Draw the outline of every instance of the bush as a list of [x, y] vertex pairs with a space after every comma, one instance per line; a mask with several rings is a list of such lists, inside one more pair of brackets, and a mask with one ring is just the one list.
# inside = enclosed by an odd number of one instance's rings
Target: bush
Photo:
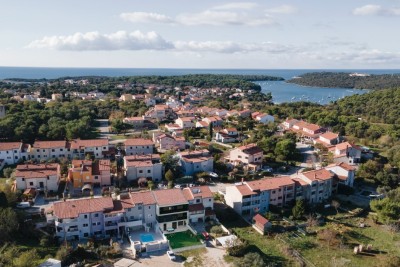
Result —
[[210, 230], [210, 233], [215, 234], [217, 236], [221, 235], [225, 232], [224, 231], [221, 226], [217, 225], [213, 226], [212, 226]]

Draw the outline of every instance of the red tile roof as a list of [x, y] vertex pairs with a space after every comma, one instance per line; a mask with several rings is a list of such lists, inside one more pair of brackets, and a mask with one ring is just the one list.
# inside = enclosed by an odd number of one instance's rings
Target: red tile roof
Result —
[[267, 219], [261, 215], [260, 214], [256, 214], [253, 218], [253, 220], [257, 223], [262, 224], [260, 225], [265, 225], [269, 222], [268, 219]]
[[252, 191], [248, 186], [247, 184], [240, 184], [242, 185], [237, 185], [236, 187], [241, 195], [244, 196], [254, 195], [258, 193]]
[[326, 138], [324, 139], [332, 140], [338, 138], [339, 136], [338, 134], [331, 132], [327, 131], [329, 132], [325, 132], [324, 134], [320, 135], [320, 138]]
[[124, 143], [125, 143], [125, 146], [152, 146], [154, 145], [153, 141], [149, 139], [139, 138], [135, 138], [131, 139], [127, 139]]
[[70, 145], [72, 149], [80, 149], [86, 147], [99, 147], [104, 146], [108, 147], [109, 144], [108, 139], [93, 139], [87, 140], [75, 139], [70, 142]]
[[243, 153], [250, 155], [258, 154], [263, 152], [263, 150], [256, 145], [258, 144], [252, 143], [254, 144], [250, 144], [238, 147]]
[[32, 146], [33, 149], [41, 149], [58, 148], [66, 148], [67, 146], [67, 141], [63, 140], [65, 141], [35, 141], [33, 145]]
[[61, 219], [74, 218], [78, 217], [80, 213], [81, 214], [89, 213], [100, 212], [108, 210], [111, 211], [114, 207], [112, 198], [108, 197], [104, 197], [100, 198], [94, 198], [84, 199], [70, 200], [62, 202], [57, 202], [53, 204], [54, 214], [57, 218]]
[[16, 171], [15, 173], [15, 177], [20, 177], [28, 179], [33, 178], [44, 178], [48, 176], [52, 176], [57, 175], [59, 174], [58, 169], [59, 171], [59, 164], [51, 163], [53, 164], [39, 164], [35, 165], [33, 164], [29, 164], [17, 165]]
[[8, 142], [4, 143], [0, 143], [0, 151], [2, 151], [18, 149], [20, 148], [22, 143], [20, 142]]
[[156, 204], [156, 200], [154, 196], [152, 191], [143, 191], [145, 192], [140, 192], [130, 193], [130, 197], [133, 203], [133, 204], [137, 204], [150, 205]]
[[353, 148], [358, 150], [362, 150], [357, 146], [348, 142], [344, 142], [336, 145], [336, 149], [341, 150], [345, 150], [347, 148]]
[[197, 204], [189, 205], [189, 212], [195, 211], [199, 211], [204, 210], [204, 207], [202, 203]]
[[263, 191], [275, 189], [278, 189], [279, 187], [288, 186], [294, 185], [296, 183], [288, 176], [280, 176], [282, 177], [266, 178], [259, 180], [248, 182], [247, 183], [249, 187], [253, 190], [258, 190]]
[[306, 172], [301, 173], [310, 180], [312, 181], [321, 180], [328, 180], [333, 178], [334, 174], [333, 174], [329, 171], [325, 169], [322, 169], [318, 170], [314, 170]]
[[212, 198], [213, 196], [213, 195], [209, 187], [207, 186], [195, 186], [197, 187], [185, 188], [182, 190], [184, 195], [187, 200], [192, 200], [197, 197], [208, 198]]
[[172, 189], [168, 190], [160, 190], [152, 191], [153, 195], [154, 196], [156, 200], [158, 205], [163, 206], [175, 205], [182, 204], [187, 204], [187, 201], [183, 194], [181, 189]]

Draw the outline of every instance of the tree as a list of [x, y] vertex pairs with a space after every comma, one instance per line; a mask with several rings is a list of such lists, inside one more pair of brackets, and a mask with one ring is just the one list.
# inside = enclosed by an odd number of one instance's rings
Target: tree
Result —
[[5, 194], [7, 201], [8, 205], [11, 206], [15, 205], [15, 204], [17, 201], [18, 197], [16, 193], [17, 192], [14, 192], [9, 184], [7, 184], [3, 183], [5, 184], [0, 184], [0, 192], [3, 192]]
[[8, 167], [3, 169], [3, 174], [5, 178], [10, 178], [14, 170], [12, 168]]
[[337, 240], [337, 232], [334, 230], [330, 228], [326, 228], [318, 232], [318, 238], [326, 241], [328, 245], [328, 249], [329, 249], [331, 245], [335, 243]]
[[176, 152], [172, 150], [169, 150], [160, 156], [160, 159], [164, 166], [166, 171], [170, 170], [175, 174], [177, 174], [179, 172], [178, 167], [179, 158], [176, 156]]
[[15, 267], [26, 267], [37, 266], [37, 261], [40, 260], [39, 254], [37, 253], [36, 249], [32, 249], [23, 252], [15, 259], [14, 264]]
[[148, 186], [149, 190], [153, 190], [155, 187], [155, 185], [153, 181], [151, 180], [149, 181], [148, 182]]
[[16, 212], [10, 208], [0, 208], [0, 244], [1, 244], [7, 241], [11, 238], [13, 233], [17, 231], [19, 227], [18, 220], [18, 218]]
[[340, 207], [340, 203], [336, 200], [332, 200], [331, 205], [331, 206], [335, 208], [336, 212], [337, 215], [338, 213], [338, 208]]
[[249, 245], [245, 242], [247, 241], [241, 241], [238, 237], [234, 236], [233, 237], [227, 240], [226, 239], [225, 247], [227, 248], [226, 250], [229, 255], [232, 256], [238, 257], [243, 256], [248, 246]]
[[296, 204], [295, 205], [292, 209], [292, 214], [295, 219], [299, 219], [304, 215], [305, 211], [304, 203], [302, 199], [298, 200], [296, 200]]
[[211, 122], [208, 127], [208, 141], [211, 141], [213, 137], [213, 126]]
[[165, 174], [165, 178], [168, 182], [173, 181], [174, 177], [174, 175], [172, 171], [171, 170], [170, 168]]
[[210, 232], [211, 233], [216, 235], [217, 236], [218, 236], [224, 233], [224, 232], [221, 226], [219, 225], [215, 225], [211, 227]]
[[286, 161], [286, 164], [288, 164], [289, 160], [293, 160], [297, 159], [295, 158], [297, 150], [296, 149], [296, 144], [293, 140], [289, 139], [284, 139], [280, 141], [276, 144], [276, 146], [275, 151], [274, 151], [277, 157], [281, 160]]
[[251, 252], [249, 253], [247, 253], [241, 260], [235, 261], [234, 265], [237, 267], [262, 267], [266, 266], [266, 265], [263, 259], [259, 253]]

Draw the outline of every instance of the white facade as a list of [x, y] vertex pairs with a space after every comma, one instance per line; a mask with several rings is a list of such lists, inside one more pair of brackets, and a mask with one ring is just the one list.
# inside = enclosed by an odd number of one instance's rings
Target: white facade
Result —
[[27, 160], [27, 153], [23, 151], [23, 143], [17, 142], [10, 142], [8, 143], [0, 143], [0, 159], [4, 160], [5, 164], [10, 165], [15, 164], [20, 160]]

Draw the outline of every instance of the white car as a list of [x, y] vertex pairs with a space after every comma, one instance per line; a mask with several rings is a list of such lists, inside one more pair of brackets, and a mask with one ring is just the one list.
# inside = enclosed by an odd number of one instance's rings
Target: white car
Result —
[[176, 257], [173, 251], [167, 251], [167, 255], [171, 261], [173, 261], [177, 258]]
[[175, 185], [174, 188], [180, 189], [181, 187], [181, 185]]
[[218, 178], [218, 174], [214, 172], [207, 172], [208, 175], [215, 178]]
[[31, 207], [30, 203], [28, 202], [21, 202], [17, 204], [16, 207], [22, 209], [26, 209]]

